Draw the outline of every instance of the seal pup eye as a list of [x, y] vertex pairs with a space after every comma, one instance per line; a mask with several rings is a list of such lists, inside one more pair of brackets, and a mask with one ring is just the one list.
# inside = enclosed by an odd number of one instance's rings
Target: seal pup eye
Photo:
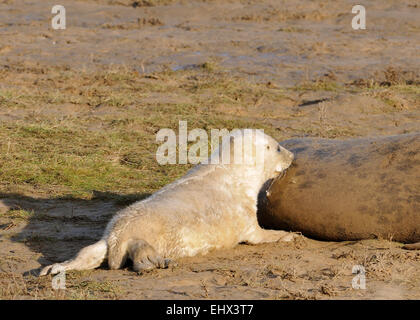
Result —
[[270, 150], [270, 146], [268, 144], [266, 148], [268, 150]]
[[278, 145], [277, 152], [281, 152], [281, 150], [280, 145], [279, 147]]

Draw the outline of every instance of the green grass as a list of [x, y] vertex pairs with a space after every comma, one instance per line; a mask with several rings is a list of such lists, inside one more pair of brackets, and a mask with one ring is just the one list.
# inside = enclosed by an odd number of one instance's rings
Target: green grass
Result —
[[[287, 129], [275, 122], [301, 118], [302, 111], [297, 112], [292, 108], [276, 108], [296, 99], [301, 92], [322, 91], [352, 92], [356, 89], [362, 94], [375, 91], [370, 88], [356, 87], [348, 88], [330, 80], [307, 82], [291, 88], [279, 87], [271, 84], [251, 82], [231, 75], [215, 63], [209, 62], [197, 69], [180, 71], [166, 70], [156, 74], [144, 76], [135, 71], [121, 68], [92, 72], [75, 71], [64, 68], [1, 70], [0, 77], [3, 87], [0, 91], [0, 111], [23, 116], [18, 120], [0, 121], [0, 193], [26, 193], [59, 197], [67, 196], [85, 198], [91, 198], [95, 192], [118, 194], [149, 194], [184, 174], [191, 166], [177, 165], [160, 166], [154, 158], [158, 145], [155, 141], [156, 133], [163, 128], [170, 128], [177, 132], [179, 120], [188, 121], [188, 128], [203, 128], [209, 133], [212, 128], [259, 128], [279, 140], [290, 137], [284, 131], [292, 132], [296, 136], [322, 136], [331, 138], [357, 135], [346, 128], [327, 125], [328, 130], [322, 130], [316, 125], [305, 128], [298, 124]], [[396, 85], [386, 89], [409, 96], [416, 96], [419, 92], [419, 85]], [[270, 109], [259, 110], [263, 105], [270, 105]], [[66, 113], [67, 108], [76, 111]]]
[[413, 94], [418, 96], [419, 99], [420, 97], [420, 85], [412, 85], [408, 84], [406, 85], [398, 85], [392, 86], [392, 90], [393, 89], [398, 92], [405, 93]]
[[8, 210], [10, 211], [4, 213], [0, 213], [0, 217], [6, 217], [11, 219], [14, 220], [26, 221], [30, 219], [34, 216], [34, 212], [32, 211], [28, 211], [21, 209], [15, 209], [11, 210]]
[[311, 81], [306, 81], [301, 84], [298, 85], [293, 88], [296, 91], [338, 91], [343, 88], [336, 82], [331, 80], [316, 80], [316, 81], [309, 82]]

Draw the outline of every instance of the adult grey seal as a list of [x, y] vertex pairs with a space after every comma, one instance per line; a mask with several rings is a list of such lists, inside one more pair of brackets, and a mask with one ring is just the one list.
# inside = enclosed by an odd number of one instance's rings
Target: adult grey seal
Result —
[[327, 240], [354, 240], [374, 238], [385, 238], [405, 243], [415, 243], [405, 245], [406, 249], [420, 249], [420, 233], [420, 133], [414, 133], [394, 136], [345, 140], [336, 140], [303, 138], [284, 141], [280, 144], [295, 154], [295, 161], [283, 177], [274, 181], [266, 192], [261, 192], [258, 212], [260, 224], [264, 227], [301, 232], [310, 237]]

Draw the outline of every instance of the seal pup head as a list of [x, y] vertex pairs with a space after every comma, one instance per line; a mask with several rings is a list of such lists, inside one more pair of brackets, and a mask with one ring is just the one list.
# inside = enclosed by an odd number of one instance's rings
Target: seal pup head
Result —
[[232, 131], [229, 135], [223, 136], [222, 143], [219, 147], [210, 157], [210, 163], [215, 163], [213, 158], [217, 158], [217, 162], [229, 168], [229, 170], [236, 172], [238, 176], [242, 176], [245, 179], [252, 179], [254, 183], [257, 181], [262, 183], [277, 176], [291, 165], [294, 158], [293, 153], [280, 146], [277, 141], [260, 130], [250, 129], [238, 129]]
[[268, 154], [264, 158], [264, 172], [266, 180], [274, 178], [288, 168], [292, 163], [294, 159], [293, 153], [286, 149], [281, 146], [276, 140], [269, 136], [265, 134], [262, 142], [265, 154]]

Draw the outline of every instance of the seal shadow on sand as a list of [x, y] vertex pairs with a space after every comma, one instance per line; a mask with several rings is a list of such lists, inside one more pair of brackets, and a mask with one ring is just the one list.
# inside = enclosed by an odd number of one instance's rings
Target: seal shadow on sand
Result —
[[[7, 219], [6, 223], [0, 221], [0, 231], [8, 230], [11, 235], [5, 238], [6, 232], [1, 232], [0, 237], [5, 245], [8, 241], [20, 243], [26, 246], [33, 252], [42, 254], [37, 260], [42, 266], [25, 272], [24, 275], [29, 274], [38, 275], [41, 269], [45, 265], [70, 259], [76, 255], [80, 249], [97, 241], [101, 238], [107, 224], [114, 214], [118, 211], [136, 201], [144, 199], [151, 195], [150, 193], [142, 193], [126, 195], [94, 191], [93, 199], [87, 200], [70, 197], [52, 198], [37, 198], [15, 194], [0, 193], [0, 201], [12, 212], [16, 212], [11, 219]], [[20, 221], [14, 224], [15, 219]], [[100, 268], [106, 267], [106, 263]]]
[[[13, 217], [22, 221], [16, 225], [9, 218], [5, 223], [0, 221], [0, 231], [7, 230], [8, 226], [12, 225], [12, 235], [9, 237], [10, 241], [25, 245], [33, 252], [42, 254], [36, 261], [41, 265], [36, 268], [25, 272], [24, 275], [38, 275], [41, 269], [46, 265], [71, 259], [83, 248], [98, 241], [102, 236], [107, 224], [114, 215], [120, 210], [135, 202], [149, 197], [152, 193], [142, 193], [126, 195], [94, 191], [92, 199], [86, 200], [67, 196], [55, 198], [38, 198], [12, 193], [0, 193], [0, 200], [7, 209], [17, 212]], [[264, 201], [265, 193], [275, 179], [269, 179], [259, 191], [258, 203]], [[107, 268], [106, 260], [100, 268]], [[270, 228], [261, 223], [258, 218], [260, 225], [264, 228]], [[0, 239], [5, 238], [1, 233]], [[18, 216], [25, 213], [24, 217]]]

